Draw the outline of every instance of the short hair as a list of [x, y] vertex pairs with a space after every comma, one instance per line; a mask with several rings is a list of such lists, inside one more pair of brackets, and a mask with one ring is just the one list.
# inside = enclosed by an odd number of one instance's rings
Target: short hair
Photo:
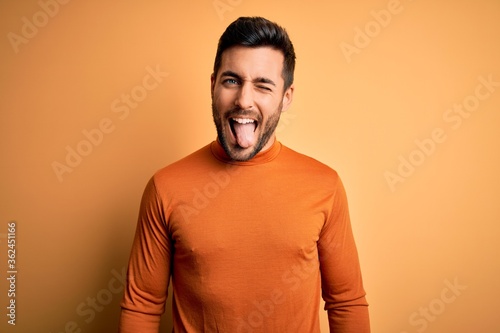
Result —
[[262, 17], [240, 17], [229, 25], [219, 39], [214, 65], [214, 74], [216, 76], [221, 65], [222, 55], [225, 50], [234, 46], [244, 46], [253, 48], [267, 46], [282, 52], [284, 57], [282, 76], [284, 80], [284, 88], [285, 90], [291, 86], [294, 80], [295, 58], [295, 53], [293, 45], [285, 29], [277, 24]]

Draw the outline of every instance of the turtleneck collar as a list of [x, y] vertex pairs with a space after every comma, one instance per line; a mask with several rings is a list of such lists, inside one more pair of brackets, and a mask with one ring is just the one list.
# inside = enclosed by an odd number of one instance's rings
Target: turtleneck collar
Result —
[[215, 158], [225, 163], [237, 165], [246, 165], [248, 166], [261, 164], [269, 162], [273, 160], [277, 157], [281, 150], [282, 145], [279, 141], [275, 140], [272, 146], [265, 151], [261, 151], [251, 159], [247, 161], [236, 161], [231, 159], [227, 154], [222, 146], [217, 139], [211, 143], [210, 147], [211, 151]]

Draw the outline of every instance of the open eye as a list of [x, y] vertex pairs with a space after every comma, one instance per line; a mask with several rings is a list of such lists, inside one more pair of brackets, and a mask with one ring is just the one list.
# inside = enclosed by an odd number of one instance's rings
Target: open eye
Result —
[[223, 84], [228, 85], [237, 85], [238, 83], [238, 81], [236, 79], [232, 78], [227, 78], [222, 81]]

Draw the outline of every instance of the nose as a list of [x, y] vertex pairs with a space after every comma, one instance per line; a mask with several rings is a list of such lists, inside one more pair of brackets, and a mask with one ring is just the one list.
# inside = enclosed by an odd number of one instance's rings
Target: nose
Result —
[[244, 110], [248, 110], [252, 108], [254, 104], [254, 100], [252, 84], [251, 83], [243, 82], [238, 91], [235, 101], [235, 105], [239, 107], [240, 109]]

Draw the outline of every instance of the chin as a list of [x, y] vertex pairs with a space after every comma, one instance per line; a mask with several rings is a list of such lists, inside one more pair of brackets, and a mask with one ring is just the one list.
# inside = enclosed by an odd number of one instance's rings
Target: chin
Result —
[[258, 151], [255, 146], [253, 146], [246, 148], [242, 148], [236, 144], [237, 145], [232, 145], [231, 147], [227, 147], [223, 146], [226, 152], [232, 160], [239, 161], [247, 161], [254, 157], [258, 152]]

